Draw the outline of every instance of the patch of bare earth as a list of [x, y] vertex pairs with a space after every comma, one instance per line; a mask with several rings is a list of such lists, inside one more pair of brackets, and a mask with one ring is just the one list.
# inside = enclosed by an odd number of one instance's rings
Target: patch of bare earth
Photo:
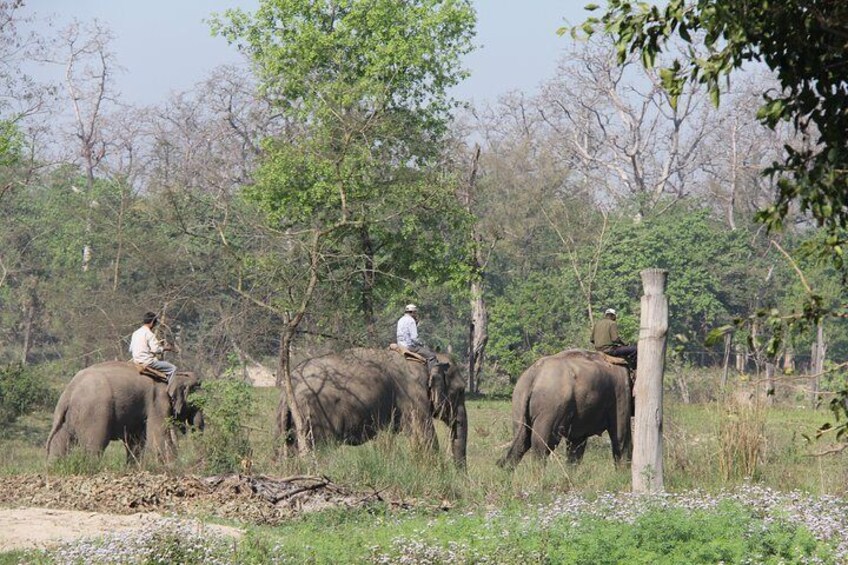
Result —
[[[98, 537], [103, 535], [124, 532], [142, 531], [151, 528], [156, 528], [162, 519], [162, 515], [155, 513], [139, 513], [124, 515], [96, 512], [26, 507], [28, 508], [0, 509], [0, 552], [15, 550], [44, 548], [80, 539]], [[237, 528], [214, 524], [203, 524], [196, 520], [189, 520], [190, 525], [199, 532], [207, 531], [236, 538], [241, 537], [242, 531]]]
[[[64, 476], [24, 475], [0, 477], [0, 504], [5, 510], [0, 509], [0, 550], [39, 547], [72, 539], [96, 536], [124, 529], [141, 529], [164, 514], [191, 517], [218, 517], [256, 524], [276, 524], [299, 513], [319, 510], [330, 507], [359, 507], [382, 500], [378, 493], [356, 493], [335, 484], [325, 477], [305, 476], [278, 478], [232, 474], [212, 477], [178, 476], [139, 472], [125, 475]], [[240, 531], [231, 527], [225, 534], [237, 535]], [[203, 526], [212, 529], [218, 526]]]

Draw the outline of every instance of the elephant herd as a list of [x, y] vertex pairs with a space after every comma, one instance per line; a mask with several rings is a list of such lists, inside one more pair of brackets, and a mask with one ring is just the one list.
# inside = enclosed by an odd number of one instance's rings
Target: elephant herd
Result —
[[[420, 444], [436, 448], [435, 418], [449, 426], [452, 458], [458, 466], [465, 466], [468, 429], [464, 380], [451, 357], [438, 353], [437, 362], [429, 366], [405, 358], [396, 351], [356, 348], [307, 360], [292, 371], [294, 397], [305, 421], [311, 442], [336, 442], [352, 445], [365, 443], [384, 430], [405, 432]], [[565, 439], [569, 461], [580, 461], [589, 436], [608, 433], [616, 463], [630, 451], [630, 419], [633, 410], [632, 383], [626, 367], [614, 364], [603, 354], [580, 350], [568, 350], [538, 360], [520, 376], [512, 396], [513, 440], [498, 465], [513, 468], [530, 448], [539, 457], [547, 456]], [[175, 451], [173, 427], [203, 427], [203, 414], [187, 401], [188, 395], [202, 384], [192, 373], [178, 374], [167, 384], [139, 374], [131, 363], [113, 361], [94, 365], [78, 372], [64, 390], [57, 404], [47, 445], [48, 458], [52, 460], [67, 455], [75, 444], [91, 454], [100, 455], [112, 439], [125, 443], [128, 461], [137, 460], [145, 449], [168, 461]], [[293, 419], [284, 394], [277, 415], [278, 432], [289, 443], [295, 442]]]

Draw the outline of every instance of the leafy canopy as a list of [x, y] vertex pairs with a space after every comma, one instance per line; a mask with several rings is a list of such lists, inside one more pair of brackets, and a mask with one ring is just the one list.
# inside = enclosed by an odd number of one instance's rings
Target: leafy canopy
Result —
[[16, 128], [15, 124], [9, 121], [0, 119], [0, 170], [13, 166], [19, 162], [23, 147], [23, 140], [19, 130]]
[[374, 202], [385, 203], [385, 194], [393, 189], [407, 195], [422, 195], [419, 177], [435, 159], [454, 104], [446, 92], [468, 74], [460, 66], [461, 57], [470, 51], [475, 19], [469, 0], [420, 0], [401, 2], [386, 0], [264, 0], [254, 15], [232, 9], [213, 21], [213, 31], [238, 44], [252, 58], [265, 90], [273, 94], [281, 111], [290, 118], [298, 133], [291, 139], [280, 139], [267, 142], [265, 165], [253, 194], [277, 219], [294, 223], [318, 219], [324, 226], [335, 222], [358, 221], [375, 213]]
[[[590, 34], [600, 29], [614, 36], [621, 61], [631, 52], [640, 52], [645, 66], [653, 66], [660, 52], [669, 50], [669, 41], [678, 39], [689, 45], [688, 54], [677, 56], [671, 66], [660, 71], [663, 82], [673, 98], [680, 93], [686, 81], [704, 83], [716, 105], [720, 100], [720, 80], [751, 61], [764, 63], [774, 72], [782, 89], [763, 93], [764, 102], [757, 114], [761, 122], [772, 128], [786, 121], [814, 142], [798, 147], [787, 146], [785, 161], [772, 164], [765, 173], [782, 175], [775, 203], [759, 213], [758, 218], [771, 227], [779, 227], [789, 212], [791, 203], [797, 201], [803, 213], [810, 213], [820, 225], [828, 227], [834, 235], [829, 243], [838, 259], [843, 253], [844, 238], [835, 235], [848, 227], [848, 56], [848, 3], [831, 0], [738, 1], [732, 0], [669, 0], [664, 7], [625, 0], [609, 0], [605, 13], [599, 18], [588, 18], [582, 29]], [[694, 46], [702, 43], [707, 48], [706, 56], [697, 55]], [[587, 10], [596, 10], [598, 5], [588, 5]]]

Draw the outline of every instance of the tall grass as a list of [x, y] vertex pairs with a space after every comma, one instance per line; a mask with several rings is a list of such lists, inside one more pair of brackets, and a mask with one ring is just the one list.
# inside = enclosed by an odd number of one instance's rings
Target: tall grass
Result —
[[737, 394], [726, 394], [719, 406], [720, 411], [716, 433], [718, 441], [718, 466], [721, 477], [726, 482], [739, 479], [756, 479], [758, 470], [764, 460], [766, 443], [765, 429], [766, 425], [765, 406], [755, 398], [743, 399]]

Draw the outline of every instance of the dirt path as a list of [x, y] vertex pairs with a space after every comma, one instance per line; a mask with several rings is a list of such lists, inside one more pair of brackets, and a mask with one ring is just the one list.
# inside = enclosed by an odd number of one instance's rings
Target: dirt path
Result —
[[142, 531], [156, 526], [158, 522], [175, 520], [188, 528], [232, 536], [241, 535], [241, 529], [202, 523], [197, 517], [214, 517], [246, 524], [277, 524], [303, 513], [334, 507], [360, 507], [384, 500], [377, 492], [354, 492], [320, 476], [297, 476], [282, 478], [233, 474], [208, 477], [169, 475], [138, 471], [124, 474], [80, 475], [22, 475], [0, 476], [0, 551], [29, 548], [40, 548], [65, 542], [127, 531]]
[[[153, 526], [164, 518], [159, 514], [151, 512], [122, 515], [105, 513], [27, 507], [29, 508], [0, 509], [0, 552], [24, 549], [44, 548], [65, 542], [122, 532], [140, 531]], [[184, 520], [198, 531], [206, 531], [238, 538], [244, 532], [236, 528], [212, 524], [205, 524], [192, 520]]]

